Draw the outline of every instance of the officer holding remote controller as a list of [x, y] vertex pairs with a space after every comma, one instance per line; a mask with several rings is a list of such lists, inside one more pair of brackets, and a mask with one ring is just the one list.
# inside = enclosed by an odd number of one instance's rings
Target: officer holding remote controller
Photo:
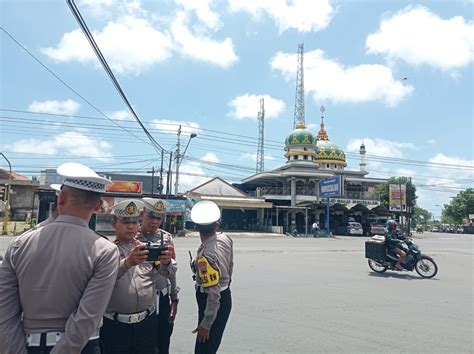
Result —
[[175, 268], [171, 261], [173, 250], [164, 251], [159, 257], [160, 265], [155, 267], [154, 260], [149, 259], [151, 253], [136, 237], [139, 229], [140, 211], [143, 207], [143, 202], [129, 199], [116, 204], [111, 208], [113, 217], [112, 225], [116, 234], [116, 242], [120, 255], [120, 263], [116, 283], [108, 306], [104, 316], [103, 326], [100, 331], [100, 336], [106, 354], [113, 353], [147, 354], [156, 352], [156, 328], [157, 324], [156, 307], [156, 295], [155, 280], [160, 275], [168, 277], [175, 272]]
[[[176, 274], [174, 273], [169, 277], [159, 276], [156, 278], [155, 285], [157, 292], [158, 315], [157, 334], [157, 344], [158, 354], [169, 354], [170, 338], [173, 332], [174, 322], [177, 313], [179, 288], [176, 282]], [[151, 242], [163, 245], [169, 245], [174, 246], [172, 235], [164, 230], [160, 229], [161, 223], [165, 220], [166, 216], [167, 203], [161, 199], [153, 198], [143, 198], [144, 208], [141, 213], [142, 221], [138, 237], [141, 242]], [[173, 252], [172, 262], [176, 267], [175, 255]]]

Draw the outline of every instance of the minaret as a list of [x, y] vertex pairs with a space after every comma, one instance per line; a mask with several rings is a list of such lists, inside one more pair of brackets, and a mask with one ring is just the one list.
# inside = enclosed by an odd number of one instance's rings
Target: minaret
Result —
[[320, 131], [319, 131], [317, 136], [317, 140], [320, 140], [329, 141], [329, 139], [327, 133], [325, 129], [324, 122], [324, 117], [325, 107], [323, 106], [320, 107], [321, 116]]
[[360, 172], [362, 172], [366, 173], [366, 163], [365, 159], [366, 149], [364, 143], [362, 142], [360, 147], [359, 152], [361, 156], [359, 165], [360, 167]]

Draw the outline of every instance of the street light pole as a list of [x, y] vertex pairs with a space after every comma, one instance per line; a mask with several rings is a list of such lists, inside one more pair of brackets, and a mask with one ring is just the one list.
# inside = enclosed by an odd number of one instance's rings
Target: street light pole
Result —
[[2, 231], [2, 235], [8, 235], [8, 222], [9, 220], [10, 202], [11, 187], [12, 181], [12, 169], [11, 164], [7, 157], [2, 153], [0, 153], [0, 155], [4, 157], [4, 158], [7, 162], [9, 166], [9, 179], [6, 198], [6, 202], [4, 208], [3, 224]]

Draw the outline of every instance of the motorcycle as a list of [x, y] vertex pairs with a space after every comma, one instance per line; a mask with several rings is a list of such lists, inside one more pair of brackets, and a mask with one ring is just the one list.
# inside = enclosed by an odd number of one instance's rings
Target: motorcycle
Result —
[[[405, 238], [404, 240], [406, 247], [400, 246], [406, 252], [406, 258], [401, 264], [403, 270], [410, 271], [415, 270], [422, 278], [432, 278], [438, 273], [438, 267], [435, 261], [431, 257], [421, 253], [421, 250], [419, 246], [413, 242], [412, 238]], [[399, 257], [394, 253], [387, 250], [385, 244], [381, 243], [380, 246], [386, 249], [385, 253], [385, 257], [380, 257], [380, 251], [378, 258], [366, 253], [366, 257], [369, 258], [368, 263], [369, 267], [376, 273], [383, 273], [388, 270], [400, 271], [394, 267]]]

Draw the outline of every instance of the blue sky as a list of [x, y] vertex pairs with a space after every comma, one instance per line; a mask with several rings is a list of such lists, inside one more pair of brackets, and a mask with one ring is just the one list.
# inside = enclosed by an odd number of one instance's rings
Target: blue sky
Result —
[[[418, 187], [419, 205], [439, 215], [441, 205], [463, 188], [473, 185], [473, 79], [474, 33], [472, 1], [296, 1], [202, 0], [198, 1], [76, 0], [77, 5], [136, 112], [165, 150], [175, 150], [177, 124], [183, 124], [182, 145], [186, 144], [190, 132], [196, 132], [181, 166], [180, 190], [184, 191], [215, 175], [233, 182], [250, 175], [255, 168], [258, 99], [265, 96], [266, 171], [283, 164], [283, 143], [292, 128], [293, 120], [297, 44], [304, 42], [306, 125], [314, 131], [318, 129], [321, 105], [326, 106], [325, 121], [330, 139], [348, 152], [348, 168], [358, 169], [357, 151], [361, 141], [365, 143], [368, 155], [389, 157], [388, 164], [369, 157], [368, 168], [371, 177], [411, 176]], [[1, 31], [1, 149], [10, 159], [15, 170], [29, 176], [38, 174], [41, 169], [72, 160], [85, 163], [97, 170], [124, 171], [140, 173], [160, 164], [160, 159], [128, 112], [85, 39], [65, 1], [23, 1], [1, 0], [1, 26], [59, 77], [116, 123], [106, 119], [56, 79]], [[98, 119], [58, 116], [52, 114], [92, 117]]]

